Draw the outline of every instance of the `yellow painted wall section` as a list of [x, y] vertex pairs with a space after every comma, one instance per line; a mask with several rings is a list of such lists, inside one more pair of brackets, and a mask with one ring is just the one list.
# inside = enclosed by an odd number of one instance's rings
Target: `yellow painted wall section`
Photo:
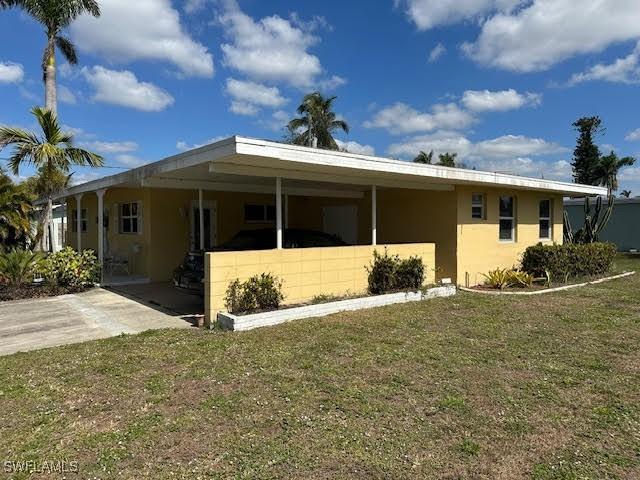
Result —
[[[457, 283], [461, 285], [476, 285], [485, 282], [482, 274], [497, 268], [519, 267], [522, 254], [527, 247], [539, 243], [563, 243], [562, 195], [531, 191], [490, 189], [474, 187], [458, 187], [456, 191], [457, 195], [458, 220], [457, 245]], [[514, 241], [499, 241], [499, 198], [502, 194], [514, 196], [516, 200], [516, 235]], [[539, 239], [539, 202], [544, 199], [552, 200], [553, 227], [551, 240]], [[486, 194], [486, 219], [473, 219], [471, 213], [472, 193]]]
[[[229, 283], [236, 279], [243, 281], [257, 274], [270, 273], [280, 278], [283, 282], [284, 304], [293, 304], [308, 301], [319, 294], [340, 295], [362, 293], [367, 289], [367, 273], [365, 268], [372, 261], [374, 248], [381, 252], [387, 247], [390, 254], [396, 254], [403, 258], [419, 255], [428, 266], [435, 263], [436, 245], [429, 243], [417, 243], [415, 244], [335, 247], [234, 252], [215, 252], [206, 254], [205, 263], [205, 310], [213, 319], [216, 312], [224, 310], [224, 297]], [[433, 283], [435, 279], [433, 271], [429, 269], [426, 273], [425, 283]]]
[[437, 245], [435, 263], [426, 263], [429, 270], [437, 268], [436, 279], [451, 278], [455, 281], [457, 269], [456, 264], [456, 226], [457, 208], [456, 193], [452, 191], [430, 191], [399, 189], [378, 189], [377, 200], [378, 210], [377, 233], [378, 243], [396, 243], [419, 242], [434, 243]]

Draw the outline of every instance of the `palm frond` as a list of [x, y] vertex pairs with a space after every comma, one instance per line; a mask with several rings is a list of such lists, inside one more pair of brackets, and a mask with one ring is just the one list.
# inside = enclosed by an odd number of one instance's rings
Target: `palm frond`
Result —
[[58, 35], [55, 39], [57, 47], [58, 47], [69, 64], [76, 65], [78, 61], [77, 55], [75, 47], [71, 41], [65, 37]]
[[103, 166], [103, 157], [95, 153], [88, 151], [84, 149], [73, 147], [67, 147], [65, 150], [67, 158], [71, 161], [72, 164], [79, 165], [84, 165], [94, 167]]

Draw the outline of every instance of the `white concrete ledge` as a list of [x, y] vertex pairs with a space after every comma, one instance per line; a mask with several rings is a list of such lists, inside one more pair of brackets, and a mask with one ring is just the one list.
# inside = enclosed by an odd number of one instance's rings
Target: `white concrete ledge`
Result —
[[488, 295], [537, 295], [567, 290], [594, 284], [597, 284], [613, 280], [630, 276], [635, 274], [635, 271], [631, 271], [616, 275], [582, 283], [563, 286], [532, 291], [511, 291], [489, 290], [483, 290], [464, 287], [458, 287], [462, 291]]
[[440, 297], [448, 297], [456, 294], [456, 287], [452, 285], [444, 285], [431, 288], [424, 291], [410, 292], [403, 292], [357, 298], [291, 308], [283, 308], [278, 310], [244, 315], [236, 315], [224, 312], [218, 313], [217, 318], [218, 322], [223, 328], [236, 331], [243, 331], [261, 327], [274, 325], [300, 319], [324, 316], [344, 311], [351, 311], [401, 303], [420, 301], [426, 299]]

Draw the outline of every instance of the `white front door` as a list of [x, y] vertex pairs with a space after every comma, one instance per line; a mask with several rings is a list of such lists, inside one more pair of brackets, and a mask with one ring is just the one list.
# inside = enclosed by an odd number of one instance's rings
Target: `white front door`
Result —
[[356, 205], [345, 205], [343, 206], [331, 206], [323, 207], [323, 231], [337, 236], [346, 242], [353, 245], [357, 244], [357, 223], [358, 209]]
[[[215, 201], [203, 201], [203, 208], [204, 232], [204, 242], [205, 250], [208, 250], [217, 245], [217, 209]], [[190, 246], [191, 250], [200, 250], [200, 242], [199, 205], [197, 200], [192, 201], [190, 216]]]

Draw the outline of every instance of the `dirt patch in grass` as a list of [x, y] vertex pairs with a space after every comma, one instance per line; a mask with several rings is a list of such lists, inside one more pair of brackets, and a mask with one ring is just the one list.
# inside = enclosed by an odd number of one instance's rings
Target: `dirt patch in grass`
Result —
[[[340, 314], [242, 333], [197, 330], [157, 331], [2, 357], [0, 364], [0, 457], [13, 461], [69, 459], [80, 463], [79, 478], [465, 478], [508, 479], [639, 478], [640, 426], [640, 280], [637, 276], [542, 297], [493, 297], [462, 293], [455, 297]], [[640, 259], [620, 259], [626, 269], [637, 269]], [[19, 478], [48, 478], [44, 475], [15, 475]]]

